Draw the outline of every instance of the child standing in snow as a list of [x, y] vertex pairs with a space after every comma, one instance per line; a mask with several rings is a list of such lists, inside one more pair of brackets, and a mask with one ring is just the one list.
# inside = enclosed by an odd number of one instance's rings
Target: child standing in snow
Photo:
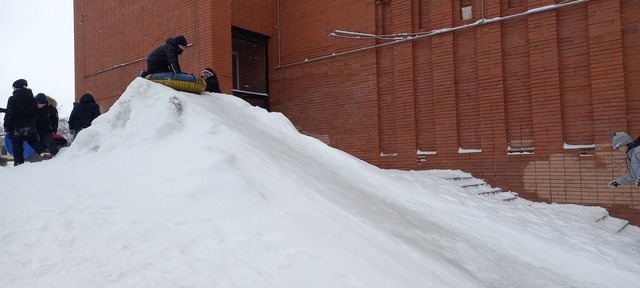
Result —
[[91, 93], [87, 92], [80, 98], [79, 102], [75, 103], [72, 111], [69, 118], [69, 128], [75, 136], [81, 130], [91, 126], [92, 121], [100, 115], [100, 109], [93, 96]]
[[629, 171], [628, 173], [612, 181], [607, 185], [616, 190], [620, 185], [634, 183], [640, 188], [640, 147], [640, 137], [634, 141], [630, 136], [623, 132], [614, 132], [611, 144], [614, 150], [625, 153]]
[[45, 153], [45, 147], [38, 140], [35, 124], [37, 105], [31, 89], [27, 88], [27, 81], [23, 79], [18, 79], [13, 84], [13, 95], [9, 97], [7, 105], [7, 112], [4, 119], [4, 129], [12, 140], [12, 146], [14, 154], [14, 167], [24, 163], [24, 148], [23, 144], [25, 140], [43, 159], [51, 159], [51, 154]]
[[37, 102], [37, 112], [35, 126], [40, 139], [40, 142], [45, 145], [50, 153], [55, 156], [58, 152], [58, 148], [52, 134], [57, 133], [59, 117], [58, 116], [58, 112], [55, 106], [55, 100], [42, 93], [38, 93], [35, 98]]

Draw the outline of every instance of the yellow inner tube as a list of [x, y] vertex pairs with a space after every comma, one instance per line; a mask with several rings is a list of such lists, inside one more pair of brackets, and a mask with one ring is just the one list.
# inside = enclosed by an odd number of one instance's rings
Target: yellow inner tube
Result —
[[204, 79], [188, 74], [157, 73], [145, 76], [145, 78], [153, 82], [161, 84], [172, 88], [176, 90], [186, 92], [198, 94], [202, 92], [206, 89], [206, 83]]

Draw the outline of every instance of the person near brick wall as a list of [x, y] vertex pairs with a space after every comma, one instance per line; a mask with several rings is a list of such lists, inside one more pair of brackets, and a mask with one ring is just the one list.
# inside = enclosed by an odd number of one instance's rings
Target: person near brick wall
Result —
[[48, 149], [49, 153], [55, 156], [59, 150], [52, 134], [57, 134], [59, 117], [58, 116], [58, 112], [55, 106], [56, 102], [54, 99], [47, 96], [43, 93], [38, 93], [35, 97], [38, 106], [36, 117], [35, 127], [41, 143]]
[[147, 65], [147, 70], [142, 72], [140, 76], [143, 77], [150, 74], [163, 72], [182, 73], [178, 60], [178, 56], [182, 54], [185, 48], [189, 45], [186, 39], [182, 34], [176, 37], [170, 37], [166, 39], [165, 43], [158, 46], [152, 50], [146, 59]]
[[202, 77], [205, 81], [207, 85], [206, 86], [205, 91], [209, 92], [222, 93], [219, 86], [219, 81], [213, 69], [209, 67], [206, 67], [202, 72]]
[[621, 152], [626, 154], [626, 159], [628, 166], [628, 173], [612, 181], [607, 185], [616, 190], [621, 185], [633, 183], [640, 187], [640, 137], [634, 141], [629, 135], [623, 132], [615, 132], [612, 136], [612, 140], [611, 144], [614, 150]]
[[90, 127], [94, 119], [100, 116], [100, 109], [93, 96], [91, 93], [87, 92], [81, 97], [79, 101], [75, 103], [69, 118], [68, 125], [69, 123], [69, 128], [74, 136], [83, 129]]
[[25, 140], [43, 159], [51, 159], [51, 154], [45, 152], [45, 146], [39, 142], [35, 126], [35, 122], [37, 110], [37, 104], [32, 92], [27, 86], [27, 81], [23, 79], [18, 79], [13, 84], [13, 95], [9, 97], [7, 105], [7, 112], [4, 118], [4, 129], [8, 134], [11, 139], [14, 159], [14, 167], [24, 163], [24, 144]]

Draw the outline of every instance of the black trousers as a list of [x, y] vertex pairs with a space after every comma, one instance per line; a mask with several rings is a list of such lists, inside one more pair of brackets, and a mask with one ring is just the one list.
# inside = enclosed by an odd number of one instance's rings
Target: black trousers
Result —
[[24, 163], [24, 149], [23, 142], [25, 141], [39, 154], [44, 153], [45, 149], [44, 145], [38, 140], [38, 136], [35, 129], [23, 128], [13, 132], [11, 136], [13, 152], [14, 156], [14, 166], [20, 165]]
[[59, 151], [58, 146], [56, 142], [53, 137], [53, 133], [44, 133], [38, 132], [38, 134], [40, 138], [40, 142], [45, 146], [49, 153], [55, 156]]

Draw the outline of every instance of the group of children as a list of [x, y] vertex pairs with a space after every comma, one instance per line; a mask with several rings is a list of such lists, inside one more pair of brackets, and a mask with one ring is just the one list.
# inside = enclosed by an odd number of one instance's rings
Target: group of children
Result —
[[[4, 112], [4, 131], [10, 140], [14, 158], [14, 167], [24, 163], [24, 141], [45, 160], [53, 158], [59, 151], [60, 137], [57, 137], [59, 119], [56, 100], [40, 92], [34, 96], [25, 79], [18, 79], [13, 84], [13, 94], [9, 97], [6, 109], [0, 108], [0, 112]], [[92, 121], [100, 115], [99, 107], [91, 94], [87, 93], [81, 97], [80, 101], [75, 103], [69, 119], [69, 129], [74, 134], [85, 128], [90, 126]]]
[[[26, 142], [45, 160], [50, 159], [58, 153], [57, 143], [54, 138], [58, 129], [58, 113], [54, 99], [42, 93], [37, 94], [34, 98], [32, 91], [27, 86], [27, 80], [19, 79], [13, 83], [13, 95], [9, 98], [6, 109], [0, 108], [0, 112], [5, 112], [4, 129], [12, 144], [15, 166], [24, 164], [24, 142]], [[167, 38], [166, 42], [152, 50], [147, 57], [147, 70], [141, 73], [142, 77], [149, 74], [163, 72], [182, 73], [177, 57], [182, 54], [184, 48], [191, 46], [183, 35], [178, 36]], [[74, 106], [69, 118], [69, 126], [71, 133], [75, 135], [81, 130], [90, 126], [92, 121], [100, 115], [100, 108], [90, 93], [85, 93], [78, 102], [74, 102]], [[217, 76], [212, 68], [206, 67], [200, 74], [207, 84], [205, 91], [221, 93]]]

